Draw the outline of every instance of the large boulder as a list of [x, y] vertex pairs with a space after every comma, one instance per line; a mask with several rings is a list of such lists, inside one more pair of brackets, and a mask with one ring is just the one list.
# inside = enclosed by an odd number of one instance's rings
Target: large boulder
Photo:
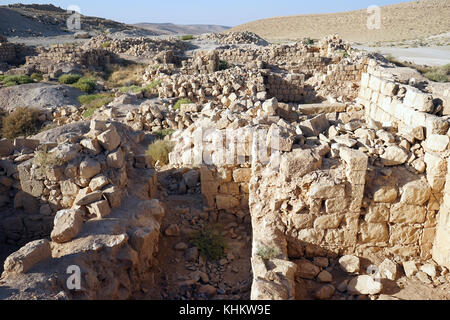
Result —
[[4, 265], [4, 269], [6, 273], [25, 273], [38, 263], [51, 257], [51, 250], [49, 241], [44, 239], [31, 242], [9, 256], [5, 261]]

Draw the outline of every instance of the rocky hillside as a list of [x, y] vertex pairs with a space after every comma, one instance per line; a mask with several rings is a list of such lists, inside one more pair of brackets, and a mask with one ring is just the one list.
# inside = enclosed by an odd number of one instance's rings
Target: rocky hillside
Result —
[[369, 16], [366, 9], [355, 11], [325, 14], [297, 15], [282, 17], [277, 17], [255, 21], [232, 28], [231, 31], [251, 31], [266, 39], [273, 40], [300, 39], [308, 37], [317, 39], [329, 34], [331, 30], [340, 35], [344, 40], [364, 43], [371, 42], [401, 41], [420, 38], [450, 32], [450, 2], [446, 0], [420, 0], [382, 7], [381, 15], [382, 19], [382, 27], [378, 30], [369, 30], [366, 25]]
[[[70, 15], [64, 9], [51, 5], [30, 5], [14, 4], [6, 6], [0, 6], [0, 34], [9, 37], [27, 37], [64, 35], [69, 33], [66, 23], [67, 19]], [[121, 31], [134, 30], [139, 28], [121, 23], [101, 18], [81, 16], [82, 31]], [[147, 32], [151, 35], [158, 35], [157, 33]]]

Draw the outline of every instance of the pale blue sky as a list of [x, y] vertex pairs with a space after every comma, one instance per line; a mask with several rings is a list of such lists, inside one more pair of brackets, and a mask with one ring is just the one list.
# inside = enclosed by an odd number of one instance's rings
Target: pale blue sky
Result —
[[25, 0], [8, 1], [0, 0], [1, 5], [19, 2], [27, 4], [34, 3], [51, 3], [66, 9], [70, 5], [78, 5], [81, 9], [81, 14], [101, 17], [127, 23], [150, 22], [161, 23], [170, 22], [180, 24], [213, 24], [233, 26], [259, 19], [277, 16], [282, 16], [302, 14], [325, 13], [362, 9], [374, 5], [382, 6], [396, 3], [405, 2], [405, 0], [285, 0], [169, 0], [79, 0], [44, 1], [34, 0], [29, 1]]

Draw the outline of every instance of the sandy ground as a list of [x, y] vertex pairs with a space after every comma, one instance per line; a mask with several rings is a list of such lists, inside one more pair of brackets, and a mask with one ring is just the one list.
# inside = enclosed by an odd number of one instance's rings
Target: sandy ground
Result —
[[381, 53], [381, 54], [386, 55], [391, 55], [401, 61], [406, 61], [421, 65], [436, 66], [440, 66], [445, 65], [450, 63], [450, 46], [436, 47], [410, 48], [388, 47], [377, 47], [357, 46], [353, 46], [357, 49]]

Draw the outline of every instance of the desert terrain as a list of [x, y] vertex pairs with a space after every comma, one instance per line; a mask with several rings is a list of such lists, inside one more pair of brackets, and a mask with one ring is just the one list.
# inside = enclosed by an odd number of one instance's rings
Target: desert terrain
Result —
[[[150, 26], [151, 31], [96, 17], [83, 17], [87, 28], [77, 32], [65, 30], [66, 11], [54, 6], [16, 5], [1, 8], [0, 51], [0, 300], [293, 300], [450, 300], [450, 283], [450, 71], [446, 45], [438, 46], [450, 33], [448, 2], [428, 0], [383, 7], [383, 30], [371, 32], [361, 30], [366, 11], [269, 19], [215, 33], [217, 26]], [[412, 57], [413, 62], [430, 66], [402, 64]]]

